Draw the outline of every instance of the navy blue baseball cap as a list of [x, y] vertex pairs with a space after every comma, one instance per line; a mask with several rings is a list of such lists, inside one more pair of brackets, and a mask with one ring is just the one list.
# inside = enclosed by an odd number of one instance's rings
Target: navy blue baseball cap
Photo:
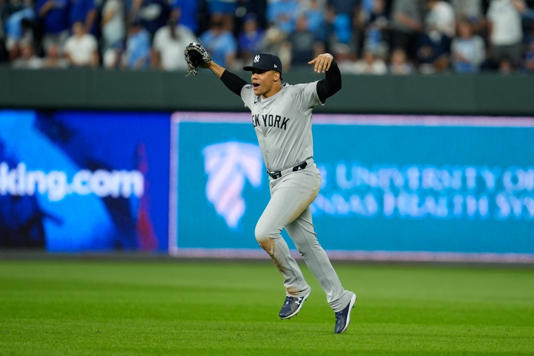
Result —
[[247, 71], [258, 70], [266, 71], [273, 70], [278, 72], [282, 75], [282, 65], [279, 57], [271, 54], [265, 53], [260, 53], [253, 56], [253, 60], [251, 65], [243, 67], [243, 70]]

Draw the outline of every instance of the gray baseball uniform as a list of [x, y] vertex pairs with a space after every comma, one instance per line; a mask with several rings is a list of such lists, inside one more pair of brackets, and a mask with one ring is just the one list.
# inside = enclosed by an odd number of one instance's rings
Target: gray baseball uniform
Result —
[[[268, 171], [282, 171], [279, 178], [270, 178], [270, 186], [271, 198], [256, 226], [255, 236], [259, 243], [271, 257], [283, 276], [286, 290], [288, 296], [299, 297], [309, 294], [310, 287], [305, 280], [297, 263], [291, 256], [286, 242], [281, 236], [281, 230], [285, 228], [301, 254], [307, 266], [318, 280], [326, 295], [328, 303], [336, 313], [348, 305], [353, 293], [344, 289], [325, 252], [316, 238], [309, 206], [317, 196], [321, 185], [321, 177], [313, 160], [312, 119], [312, 109], [321, 103], [317, 91], [317, 82], [295, 85], [284, 84], [279, 92], [268, 98], [255, 95], [251, 84], [247, 84], [241, 88], [241, 97], [246, 107], [251, 110], [252, 120], [266, 167]], [[299, 166], [305, 167], [294, 171], [292, 167]]]

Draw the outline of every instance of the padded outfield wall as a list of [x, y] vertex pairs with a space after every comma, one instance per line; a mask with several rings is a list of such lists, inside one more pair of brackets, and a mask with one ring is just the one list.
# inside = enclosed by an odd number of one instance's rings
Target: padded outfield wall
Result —
[[[265, 258], [253, 237], [254, 225], [268, 199], [267, 178], [250, 120], [238, 98], [204, 73], [197, 78], [184, 78], [182, 73], [79, 71], [17, 71], [2, 69], [0, 92], [0, 238], [1, 249], [33, 247], [53, 252], [154, 251], [180, 256]], [[314, 120], [315, 157], [323, 179], [321, 193], [312, 206], [318, 237], [332, 257], [346, 259], [534, 262], [534, 103], [526, 92], [533, 78], [525, 76], [450, 76], [422, 77], [344, 77], [344, 90], [317, 111]], [[315, 79], [314, 74], [295, 72], [287, 76], [289, 82]]]

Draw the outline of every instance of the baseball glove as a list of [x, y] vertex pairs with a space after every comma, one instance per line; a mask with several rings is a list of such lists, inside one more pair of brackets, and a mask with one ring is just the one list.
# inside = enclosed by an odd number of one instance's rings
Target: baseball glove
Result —
[[188, 69], [186, 75], [187, 76], [191, 74], [197, 75], [199, 67], [204, 67], [208, 65], [212, 60], [209, 54], [205, 48], [201, 44], [196, 42], [193, 42], [188, 45], [184, 51], [185, 58], [188, 65]]

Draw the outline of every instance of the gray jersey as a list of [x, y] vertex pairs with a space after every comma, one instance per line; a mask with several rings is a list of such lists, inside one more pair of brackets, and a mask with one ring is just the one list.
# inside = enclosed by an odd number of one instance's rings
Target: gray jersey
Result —
[[317, 93], [317, 81], [295, 85], [285, 84], [279, 92], [268, 98], [255, 95], [251, 84], [244, 85], [241, 91], [241, 97], [246, 107], [251, 110], [253, 123], [265, 164], [268, 170], [275, 171], [283, 170], [294, 166], [308, 158], [313, 156], [312, 123], [312, 109], [321, 103]]

